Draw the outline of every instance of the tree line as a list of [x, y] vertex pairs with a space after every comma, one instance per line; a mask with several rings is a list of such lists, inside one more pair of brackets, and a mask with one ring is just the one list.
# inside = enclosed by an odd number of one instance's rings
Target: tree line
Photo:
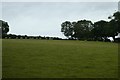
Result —
[[[108, 17], [111, 20], [109, 21], [102, 20], [92, 23], [92, 21], [88, 20], [80, 20], [76, 22], [74, 22], [66, 21], [61, 24], [61, 32], [70, 40], [80, 40], [95, 41], [111, 41], [107, 38], [111, 37], [115, 40], [113, 41], [120, 42], [120, 38], [115, 38], [115, 36], [117, 36], [120, 32], [120, 12], [114, 12], [112, 16]], [[2, 20], [0, 20], [0, 38], [13, 39], [44, 39], [51, 40], [49, 39], [56, 40], [65, 40], [67, 39], [63, 39], [58, 37], [49, 37], [35, 36], [19, 35], [11, 34], [7, 34], [9, 31], [9, 27], [8, 23]]]
[[115, 36], [117, 36], [120, 32], [120, 12], [116, 12], [114, 13], [113, 14], [113, 15], [108, 17], [109, 20], [110, 18], [110, 21], [101, 20], [96, 22], [92, 23], [92, 21], [88, 20], [80, 20], [76, 22], [74, 22], [66, 21], [61, 24], [61, 32], [69, 39], [74, 39], [83, 40], [87, 40], [102, 41], [109, 41], [109, 39], [107, 38], [112, 37], [114, 41], [120, 40], [118, 39], [120, 38], [115, 38]]
[[38, 39], [51, 40], [61, 40], [63, 39], [58, 37], [54, 37], [42, 36], [34, 36], [22, 35], [9, 34], [6, 35], [1, 37], [4, 39]]

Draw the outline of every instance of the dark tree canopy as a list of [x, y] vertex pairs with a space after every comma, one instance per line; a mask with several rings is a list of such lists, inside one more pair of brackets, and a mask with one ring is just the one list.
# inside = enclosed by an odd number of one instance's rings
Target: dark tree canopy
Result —
[[63, 23], [62, 22], [61, 28], [62, 26], [61, 31], [62, 32], [63, 32], [66, 37], [67, 35], [68, 39], [69, 37], [73, 39], [77, 39], [88, 40], [88, 39], [95, 40], [107, 40], [109, 36], [110, 37], [114, 37], [113, 38], [115, 41], [115, 36], [119, 35], [117, 34], [120, 33], [120, 12], [114, 12], [112, 16], [108, 17], [110, 20], [110, 21], [101, 20], [96, 22], [93, 24], [92, 21], [88, 20], [80, 20], [76, 22], [73, 22], [67, 21]]
[[119, 32], [120, 34], [120, 12], [115, 12], [112, 17], [114, 18], [111, 18], [110, 22], [109, 23], [109, 36], [113, 37], [114, 40], [116, 35], [117, 36]]
[[70, 21], [66, 21], [61, 24], [62, 29], [61, 27], [61, 32], [63, 32], [63, 33], [67, 38], [71, 38], [73, 34], [73, 25]]
[[99, 21], [94, 23], [94, 27], [92, 31], [93, 34], [95, 39], [101, 39], [109, 37], [108, 36], [108, 22], [103, 20]]
[[7, 33], [8, 31], [9, 33], [9, 27], [8, 23], [2, 20], [0, 20], [0, 35], [6, 35]]
[[120, 34], [120, 12], [117, 12], [113, 14], [114, 19], [116, 23], [117, 32], [119, 32]]
[[78, 39], [85, 39], [90, 37], [90, 31], [92, 30], [93, 26], [92, 22], [88, 20], [81, 20], [77, 22], [74, 26], [74, 37]]
[[92, 30], [93, 26], [91, 25], [93, 25], [91, 21], [87, 20], [81, 20], [77, 22], [74, 22], [66, 21], [61, 24], [61, 32], [63, 32], [66, 37], [70, 39], [80, 39], [89, 38], [90, 36], [90, 31]]

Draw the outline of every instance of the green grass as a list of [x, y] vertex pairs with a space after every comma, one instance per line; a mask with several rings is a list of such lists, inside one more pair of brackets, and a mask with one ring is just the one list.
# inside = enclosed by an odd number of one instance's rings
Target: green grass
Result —
[[101, 42], [75, 41], [49, 40], [5, 40], [4, 38], [3, 43], [3, 68], [3, 78], [117, 78], [118, 68], [118, 47], [117, 43]]

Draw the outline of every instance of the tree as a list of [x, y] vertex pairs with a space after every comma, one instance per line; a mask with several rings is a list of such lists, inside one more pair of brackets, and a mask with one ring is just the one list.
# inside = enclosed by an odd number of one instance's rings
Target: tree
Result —
[[91, 36], [91, 31], [93, 27], [92, 25], [93, 25], [91, 21], [87, 20], [81, 20], [77, 22], [74, 26], [74, 37], [77, 39], [89, 39]]
[[111, 19], [109, 22], [107, 21], [102, 20], [98, 21], [93, 24], [92, 23], [91, 21], [87, 20], [82, 20], [75, 22], [66, 21], [61, 24], [61, 32], [63, 32], [66, 37], [74, 39], [90, 40], [92, 39], [93, 40], [103, 40], [101, 41], [105, 40], [104, 41], [108, 40], [108, 37], [113, 37], [114, 41], [115, 40], [115, 36], [119, 35], [117, 34], [120, 33], [120, 12], [116, 12], [111, 16], [107, 18]]
[[109, 23], [109, 36], [113, 37], [114, 41], [115, 40], [115, 36], [119, 35], [117, 34], [120, 33], [120, 12], [115, 12], [111, 18], [109, 19], [111, 19]]
[[108, 33], [110, 38], [111, 36], [113, 39], [114, 40], [115, 40], [115, 36], [119, 35], [118, 34], [118, 29], [116, 25], [117, 25], [116, 21], [115, 20], [111, 20], [109, 23], [109, 30], [108, 28], [109, 33]]
[[61, 32], [63, 32], [63, 33], [66, 37], [70, 39], [71, 37], [72, 39], [73, 31], [73, 26], [71, 22], [70, 21], [66, 21], [62, 23], [61, 26]]
[[7, 22], [0, 20], [0, 36], [5, 36], [9, 31], [9, 26]]
[[115, 12], [113, 15], [114, 19], [116, 23], [117, 32], [120, 33], [120, 12]]
[[108, 34], [108, 30], [109, 26], [108, 28], [108, 22], [103, 20], [99, 21], [98, 21], [94, 23], [92, 32], [93, 34], [94, 39], [97, 40], [102, 40], [105, 39], [103, 40], [107, 39], [109, 32]]

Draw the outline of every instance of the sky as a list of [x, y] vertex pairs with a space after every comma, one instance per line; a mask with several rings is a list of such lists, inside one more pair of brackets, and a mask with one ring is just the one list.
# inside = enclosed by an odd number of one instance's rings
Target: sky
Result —
[[0, 0], [3, 2], [118, 2], [120, 0]]
[[[100, 20], [107, 20], [108, 22], [108, 16], [112, 15], [112, 14], [118, 10], [118, 2], [81, 2], [9, 2], [8, 0], [6, 1], [3, 0], [2, 5], [2, 20], [7, 21], [10, 27], [10, 29], [9, 33], [15, 34], [26, 35], [32, 35], [36, 36], [40, 35], [43, 36], [47, 36], [65, 38], [65, 37], [61, 31], [61, 26], [62, 22], [68, 21], [72, 21], [71, 22], [85, 19], [87, 20], [91, 20], [93, 23]], [[78, 0], [74, 0], [76, 1]], [[1, 16], [1, 12], [0, 14]]]

